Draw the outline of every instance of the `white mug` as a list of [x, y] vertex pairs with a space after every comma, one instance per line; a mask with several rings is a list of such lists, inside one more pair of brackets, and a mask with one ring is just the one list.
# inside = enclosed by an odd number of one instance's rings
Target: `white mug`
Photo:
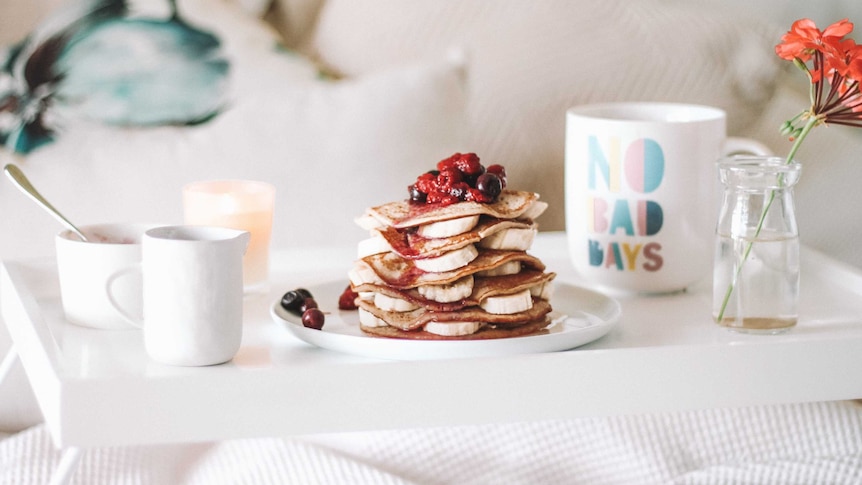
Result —
[[739, 152], [769, 154], [769, 149], [755, 140], [726, 137], [726, 115], [721, 109], [706, 106], [670, 103], [610, 103], [575, 107], [567, 111], [565, 170], [566, 227], [570, 256], [575, 268], [588, 282], [610, 290], [639, 293], [664, 293], [682, 290], [710, 275], [717, 208], [715, 161], [723, 155]]
[[[108, 281], [105, 290], [114, 308], [129, 324], [143, 328], [145, 348], [150, 357], [161, 363], [184, 366], [203, 366], [223, 363], [233, 358], [241, 345], [243, 304], [242, 258], [249, 241], [249, 232], [217, 227], [197, 226], [166, 226], [150, 229], [145, 233], [142, 245], [142, 260], [140, 264], [117, 272]], [[134, 315], [115, 298], [115, 289], [118, 283], [139, 270], [143, 276], [143, 316]]]
[[[86, 243], [69, 230], [61, 231], [55, 238], [55, 245], [61, 300], [66, 320], [79, 326], [101, 329], [130, 329], [129, 325], [113, 308], [104, 290], [107, 281], [115, 272], [141, 261], [141, 243], [144, 232], [155, 226], [146, 224], [115, 223], [89, 225], [78, 228], [89, 238]], [[139, 280], [128, 279], [118, 283], [115, 292], [115, 299], [125, 307], [139, 314], [141, 286]]]

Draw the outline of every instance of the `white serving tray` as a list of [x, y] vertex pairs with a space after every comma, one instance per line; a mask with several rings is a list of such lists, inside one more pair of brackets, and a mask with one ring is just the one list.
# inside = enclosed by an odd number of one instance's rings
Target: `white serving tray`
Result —
[[[231, 363], [205, 368], [170, 367], [153, 362], [145, 354], [140, 331], [98, 331], [71, 325], [63, 319], [53, 262], [5, 261], [0, 268], [0, 308], [57, 446], [81, 447], [210, 440], [299, 434], [642, 413], [862, 397], [862, 274], [810, 250], [803, 250], [800, 322], [790, 333], [774, 336], [734, 334], [711, 323], [709, 285], [704, 284], [675, 295], [649, 297], [619, 297], [623, 316], [606, 336], [570, 351], [516, 355], [410, 361], [372, 359], [319, 348], [300, 341], [269, 315], [271, 304], [286, 290], [345, 278], [353, 258], [354, 248], [275, 251], [270, 293], [246, 300], [243, 347]], [[533, 250], [558, 276], [556, 281], [581, 286], [568, 261], [563, 233], [540, 234]]]

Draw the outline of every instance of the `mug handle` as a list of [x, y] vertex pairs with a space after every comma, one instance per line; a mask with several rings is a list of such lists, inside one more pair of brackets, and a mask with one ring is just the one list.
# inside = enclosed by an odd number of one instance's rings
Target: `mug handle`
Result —
[[123, 277], [134, 273], [141, 274], [141, 265], [139, 263], [120, 270], [112, 274], [106, 281], [105, 289], [109, 302], [116, 312], [129, 324], [138, 328], [143, 328], [144, 324], [143, 317], [137, 317], [131, 314], [127, 310], [122, 308], [117, 301], [113, 292], [115, 281]]
[[740, 154], [747, 154], [763, 156], [769, 156], [773, 154], [772, 150], [764, 144], [758, 141], [752, 139], [739, 137], [728, 137], [725, 142], [724, 149], [724, 155], [728, 156]]

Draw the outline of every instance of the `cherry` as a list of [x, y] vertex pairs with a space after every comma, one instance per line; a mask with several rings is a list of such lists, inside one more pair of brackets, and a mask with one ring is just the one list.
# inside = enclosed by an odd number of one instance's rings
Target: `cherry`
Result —
[[494, 164], [487, 167], [486, 172], [490, 173], [494, 173], [500, 180], [503, 189], [505, 189], [507, 185], [507, 176], [505, 168], [501, 165], [497, 164]]
[[319, 330], [323, 327], [325, 320], [325, 315], [320, 309], [316, 308], [309, 308], [303, 312], [301, 319], [303, 326], [314, 329]]
[[318, 305], [314, 298], [308, 297], [303, 300], [303, 301], [300, 307], [299, 306], [300, 312], [302, 312], [303, 313], [309, 309], [314, 309], [318, 308]]
[[476, 189], [486, 195], [492, 200], [497, 199], [503, 188], [501, 179], [493, 172], [487, 172], [477, 178], [476, 185]]

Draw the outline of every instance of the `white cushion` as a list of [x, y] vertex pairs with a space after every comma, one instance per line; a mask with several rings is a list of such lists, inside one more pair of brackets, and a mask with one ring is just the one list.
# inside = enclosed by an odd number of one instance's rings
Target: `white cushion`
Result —
[[718, 6], [690, 5], [686, 2], [609, 0], [605, 1], [565, 0], [487, 2], [480, 0], [326, 0], [309, 48], [328, 66], [346, 75], [358, 75], [444, 51], [453, 46], [463, 46], [467, 53], [470, 74], [468, 114], [472, 129], [471, 148], [486, 162], [506, 165], [512, 187], [538, 191], [551, 205], [540, 221], [542, 229], [563, 229], [563, 199], [564, 115], [566, 108], [583, 103], [614, 100], [653, 100], [691, 102], [717, 106], [728, 110], [730, 131], [743, 134], [770, 97], [778, 62], [772, 50], [781, 33], [761, 30], [752, 20], [729, 14]]
[[[313, 65], [296, 54], [277, 52], [268, 29], [245, 16], [224, 4], [186, 0], [184, 14], [224, 34], [233, 65], [230, 108], [209, 122], [197, 126], [124, 129], [81, 123], [71, 127], [53, 143], [34, 151], [19, 164], [43, 195], [75, 222], [82, 224], [113, 221], [182, 222], [180, 189], [186, 183], [199, 179], [238, 178], [268, 181], [277, 187], [273, 241], [274, 246], [338, 244], [367, 237], [352, 221], [366, 206], [408, 196], [406, 186], [438, 161], [463, 147], [464, 72], [458, 63], [443, 59], [390, 69], [346, 81], [320, 80]], [[62, 227], [6, 181], [0, 187], [0, 234], [0, 257], [24, 257], [53, 254], [53, 236]], [[207, 8], [194, 10], [195, 1]]]

